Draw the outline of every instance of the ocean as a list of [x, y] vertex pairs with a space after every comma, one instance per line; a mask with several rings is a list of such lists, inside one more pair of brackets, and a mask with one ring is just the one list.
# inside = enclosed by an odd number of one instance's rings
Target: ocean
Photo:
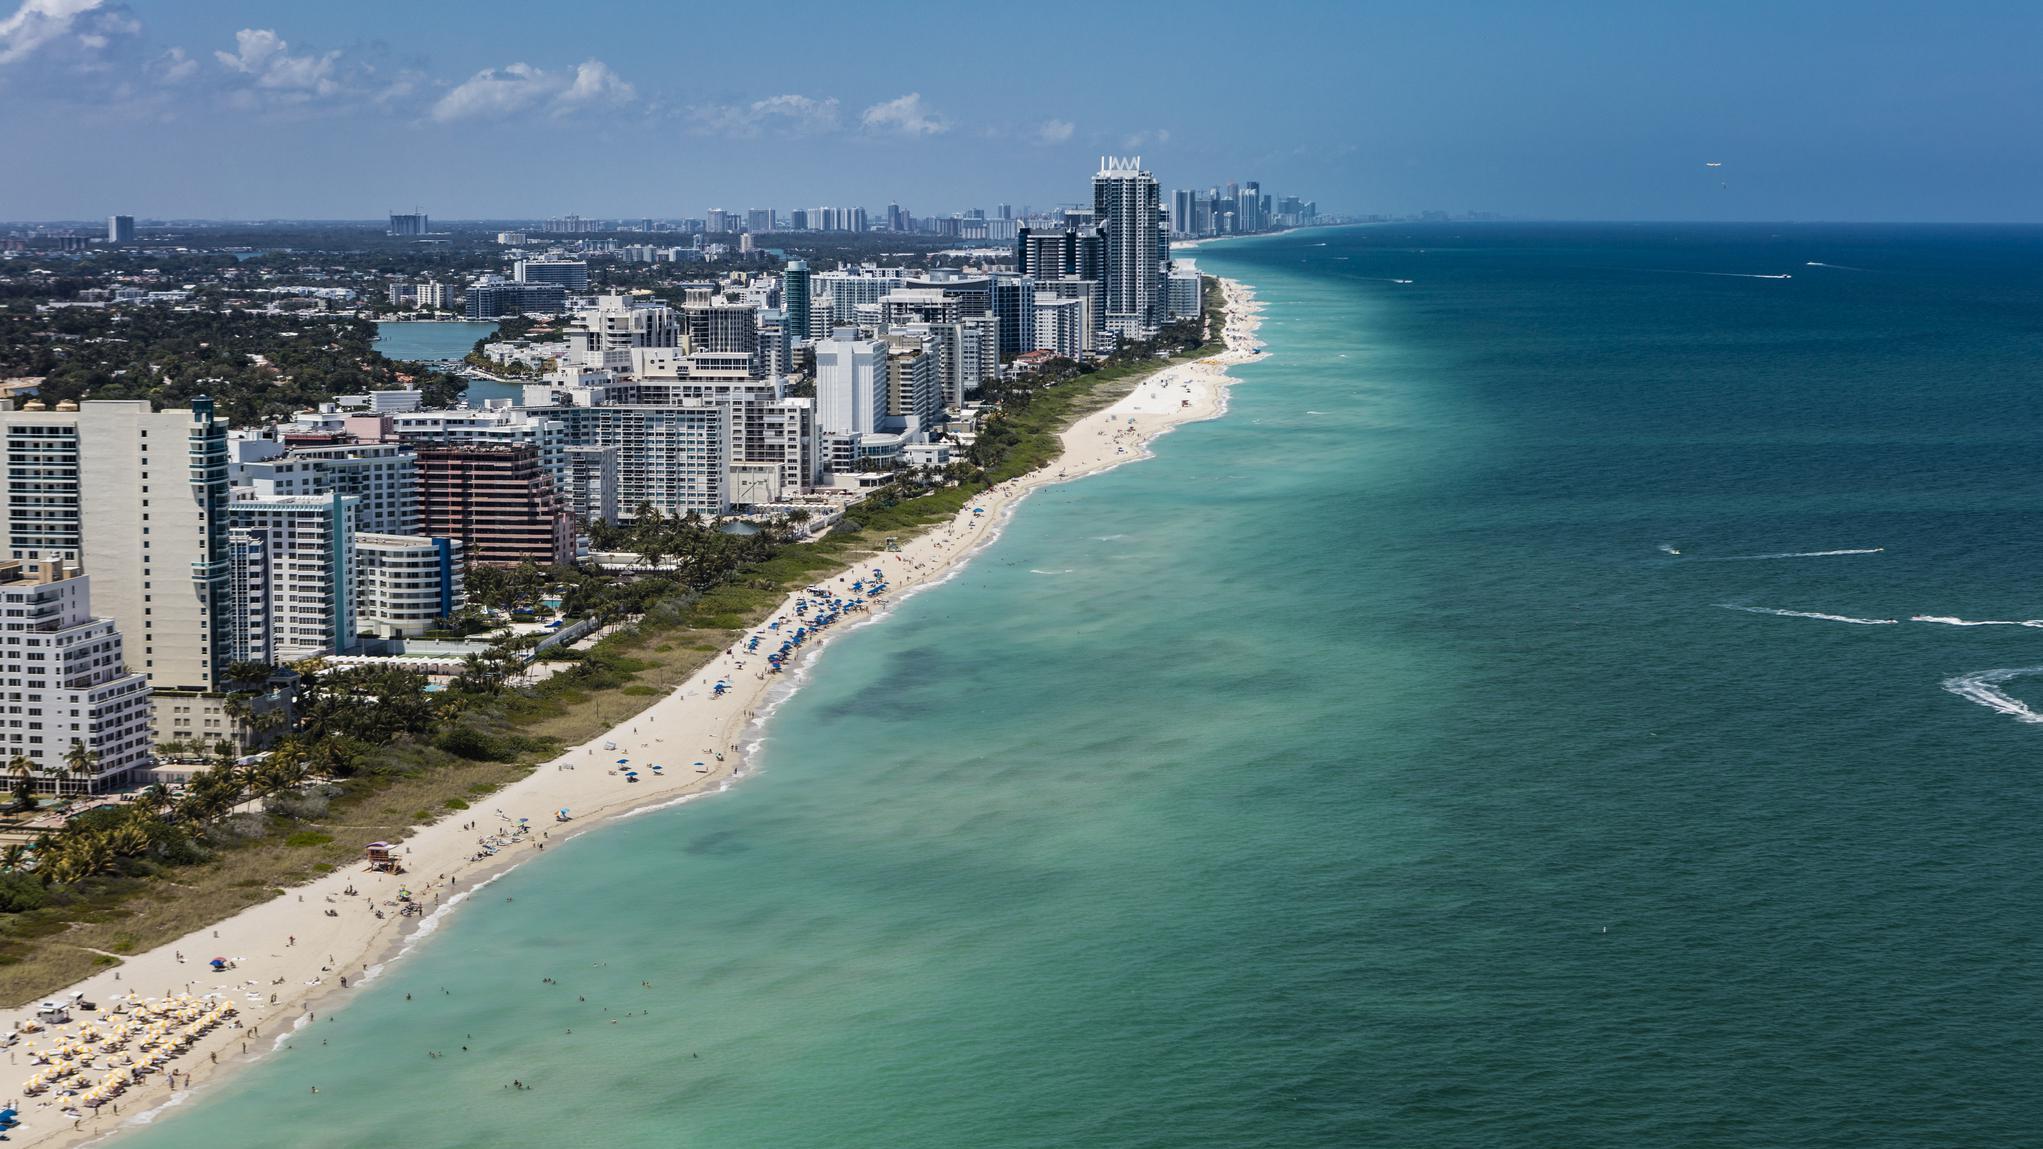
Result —
[[1152, 460], [1036, 494], [963, 573], [825, 647], [808, 682], [771, 720], [752, 775], [729, 792], [585, 835], [491, 884], [388, 972], [257, 1066], [130, 1137], [134, 1149], [294, 1146], [1278, 1147], [1575, 1145], [1999, 1146], [2033, 1141], [2042, 1125], [2042, 883], [2043, 675], [2043, 630], [2010, 624], [2043, 617], [2035, 572], [2043, 565], [2043, 230], [1789, 226], [1445, 225], [1316, 230], [1200, 248], [1201, 269], [1251, 281], [1267, 306], [1268, 358], [1242, 368], [1227, 416], [1166, 435]]

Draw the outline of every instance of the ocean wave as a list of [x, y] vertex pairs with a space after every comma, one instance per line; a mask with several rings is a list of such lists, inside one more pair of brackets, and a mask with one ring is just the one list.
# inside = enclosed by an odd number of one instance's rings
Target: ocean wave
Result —
[[1054, 570], [1037, 568], [1030, 568], [1029, 573], [1040, 575], [1061, 575], [1074, 573], [1075, 568], [1066, 568]]
[[2043, 673], [2043, 667], [1993, 669], [1945, 679], [1941, 685], [1946, 691], [2026, 724], [2043, 724], [2043, 716], [2000, 688], [2001, 684], [2018, 677]]
[[1724, 608], [1751, 613], [1781, 617], [1804, 618], [1860, 625], [1899, 625], [1899, 619], [1872, 619], [1818, 612], [1799, 611], [1724, 603], [1719, 605]]

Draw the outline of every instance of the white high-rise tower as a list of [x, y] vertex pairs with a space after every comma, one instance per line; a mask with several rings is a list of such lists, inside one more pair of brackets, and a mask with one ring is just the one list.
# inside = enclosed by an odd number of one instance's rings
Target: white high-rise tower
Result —
[[1103, 157], [1093, 182], [1094, 200], [1093, 221], [1105, 231], [1105, 300], [1106, 326], [1128, 338], [1142, 338], [1154, 332], [1163, 321], [1162, 269], [1167, 252], [1163, 234], [1159, 183], [1141, 164], [1141, 158]]

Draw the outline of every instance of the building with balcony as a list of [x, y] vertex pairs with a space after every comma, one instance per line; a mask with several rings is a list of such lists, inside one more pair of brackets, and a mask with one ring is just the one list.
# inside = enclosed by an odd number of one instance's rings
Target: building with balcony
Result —
[[536, 448], [528, 445], [443, 444], [418, 446], [422, 532], [428, 536], [460, 540], [469, 564], [512, 565], [528, 561], [542, 564], [563, 563], [573, 558], [572, 518]]
[[[36, 784], [64, 792], [92, 793], [124, 785], [151, 763], [151, 696], [146, 676], [126, 669], [123, 637], [110, 619], [92, 616], [90, 584], [77, 563], [54, 559], [27, 560], [0, 560], [0, 698], [6, 702], [0, 740], [10, 770], [15, 760], [25, 761]], [[81, 768], [73, 751], [74, 743], [90, 756]]]

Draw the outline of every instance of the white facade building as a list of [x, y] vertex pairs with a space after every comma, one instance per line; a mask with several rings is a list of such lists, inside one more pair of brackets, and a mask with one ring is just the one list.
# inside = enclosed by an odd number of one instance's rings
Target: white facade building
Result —
[[[123, 783], [151, 763], [151, 698], [146, 676], [126, 670], [123, 638], [111, 620], [92, 616], [89, 581], [76, 564], [54, 560], [0, 560], [0, 696], [7, 701], [3, 748], [8, 759], [26, 758], [36, 779], [63, 792], [96, 792]], [[84, 774], [74, 772], [67, 758], [75, 741], [93, 756]]]
[[823, 435], [857, 435], [875, 432], [887, 408], [886, 343], [858, 338], [854, 330], [840, 328], [827, 338], [818, 341], [815, 348], [816, 368], [817, 429]]
[[346, 651], [356, 645], [355, 592], [353, 565], [356, 513], [359, 499], [341, 494], [264, 496], [242, 491], [231, 505], [232, 524], [253, 542], [259, 535], [266, 545], [269, 565], [268, 616], [274, 660], [291, 661]]
[[465, 600], [463, 549], [461, 540], [362, 532], [355, 536], [355, 596], [356, 626], [360, 633], [382, 638], [417, 636], [458, 611]]

